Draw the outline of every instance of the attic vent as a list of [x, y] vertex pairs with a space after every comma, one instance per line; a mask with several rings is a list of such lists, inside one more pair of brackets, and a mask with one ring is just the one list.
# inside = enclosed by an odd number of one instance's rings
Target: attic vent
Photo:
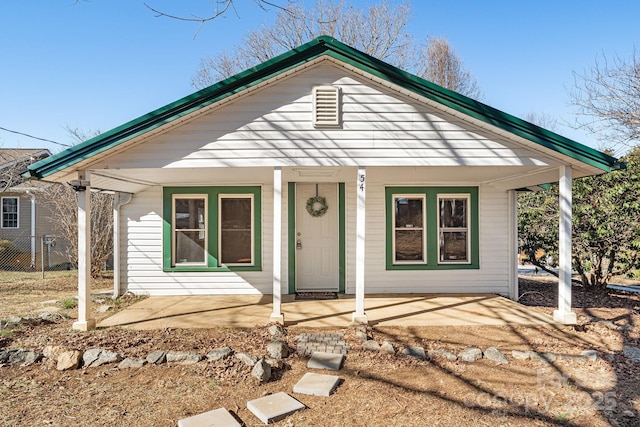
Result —
[[336, 127], [340, 125], [340, 91], [338, 87], [330, 86], [319, 86], [313, 88], [313, 125], [316, 127]]

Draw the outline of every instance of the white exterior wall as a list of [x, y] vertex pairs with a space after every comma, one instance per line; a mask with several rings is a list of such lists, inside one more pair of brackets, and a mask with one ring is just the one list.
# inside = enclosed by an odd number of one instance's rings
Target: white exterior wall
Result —
[[130, 203], [121, 207], [121, 215], [124, 231], [121, 235], [122, 262], [121, 282], [127, 284], [127, 290], [136, 294], [159, 295], [196, 295], [219, 294], [267, 294], [272, 292], [272, 257], [269, 250], [272, 246], [272, 216], [273, 186], [264, 184], [262, 188], [262, 271], [238, 272], [163, 272], [162, 189], [157, 187], [135, 194]]

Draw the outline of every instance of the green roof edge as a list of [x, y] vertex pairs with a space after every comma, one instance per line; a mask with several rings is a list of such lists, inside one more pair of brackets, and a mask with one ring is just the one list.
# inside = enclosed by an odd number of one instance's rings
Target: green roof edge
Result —
[[41, 179], [161, 126], [258, 84], [322, 55], [327, 55], [462, 113], [607, 172], [621, 168], [623, 164], [613, 157], [472, 99], [437, 85], [370, 56], [327, 36], [321, 36], [274, 58], [141, 116], [124, 124], [29, 166], [26, 176]]

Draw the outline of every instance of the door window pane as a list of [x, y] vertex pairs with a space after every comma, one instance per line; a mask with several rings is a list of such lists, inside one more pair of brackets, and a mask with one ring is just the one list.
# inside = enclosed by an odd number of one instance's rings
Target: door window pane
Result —
[[220, 201], [220, 225], [221, 229], [220, 238], [220, 257], [223, 264], [231, 265], [236, 264], [249, 265], [253, 264], [253, 201], [251, 197], [228, 196], [221, 196]]

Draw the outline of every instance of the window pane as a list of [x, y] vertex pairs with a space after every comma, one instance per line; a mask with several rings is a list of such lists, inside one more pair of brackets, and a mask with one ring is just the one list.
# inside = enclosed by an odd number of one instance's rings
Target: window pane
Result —
[[441, 232], [440, 239], [440, 261], [468, 261], [467, 252], [467, 232]]
[[395, 228], [423, 228], [423, 198], [397, 198], [395, 201]]
[[18, 228], [18, 198], [2, 198], [2, 226], [6, 228]]
[[222, 263], [229, 264], [253, 264], [252, 253], [252, 198], [238, 198], [224, 197], [220, 201], [221, 218], [220, 216], [221, 230], [220, 255]]
[[175, 256], [176, 264], [185, 263], [203, 263], [206, 261], [205, 256], [205, 240], [200, 231], [176, 231], [175, 236], [176, 240], [175, 244], [176, 252]]
[[201, 198], [191, 199], [180, 198], [175, 200], [175, 230], [185, 229], [196, 230], [205, 228], [205, 200]]
[[440, 199], [440, 227], [447, 228], [467, 228], [467, 217], [466, 212], [467, 206], [467, 198], [463, 199]]
[[424, 261], [423, 246], [423, 230], [395, 230], [395, 249], [396, 253], [395, 255], [396, 261]]

